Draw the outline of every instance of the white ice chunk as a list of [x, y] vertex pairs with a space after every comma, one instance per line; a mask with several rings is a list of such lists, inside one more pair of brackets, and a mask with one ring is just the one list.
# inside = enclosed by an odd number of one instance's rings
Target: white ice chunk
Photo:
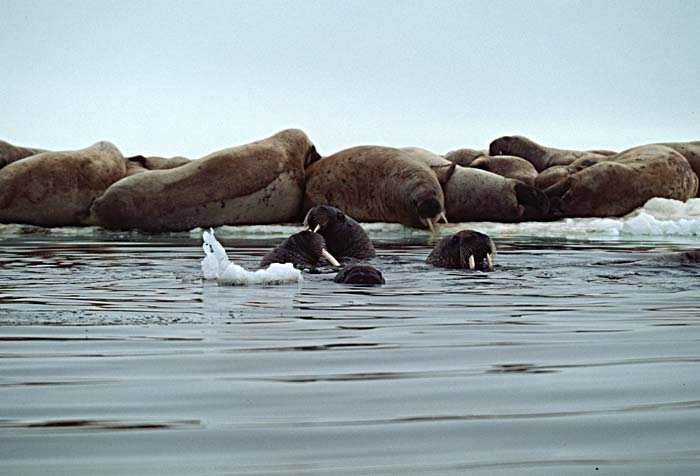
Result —
[[203, 277], [207, 280], [217, 280], [218, 284], [235, 285], [271, 285], [301, 282], [303, 278], [300, 270], [294, 268], [291, 263], [273, 263], [265, 269], [254, 271], [249, 271], [229, 260], [223, 247], [215, 238], [213, 230], [203, 232], [203, 248], [205, 255], [201, 262]]

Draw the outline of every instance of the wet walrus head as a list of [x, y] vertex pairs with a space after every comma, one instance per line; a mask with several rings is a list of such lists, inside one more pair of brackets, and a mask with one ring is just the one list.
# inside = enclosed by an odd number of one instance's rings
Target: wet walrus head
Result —
[[338, 259], [349, 258], [365, 259], [375, 257], [376, 253], [367, 234], [360, 224], [352, 218], [344, 214], [340, 209], [326, 205], [320, 205], [312, 208], [308, 211], [304, 220], [304, 226], [309, 229], [320, 234], [325, 238], [327, 250]]
[[355, 264], [344, 267], [334, 278], [334, 282], [338, 283], [347, 284], [375, 285], [386, 284], [381, 272], [372, 266], [359, 264]]
[[263, 257], [260, 263], [260, 267], [265, 267], [273, 263], [291, 263], [297, 268], [315, 268], [319, 261], [323, 258], [327, 259], [333, 266], [340, 266], [337, 261], [326, 249], [326, 244], [322, 235], [309, 231], [302, 231], [290, 236]]
[[455, 234], [442, 238], [436, 245], [428, 257], [426, 263], [439, 267], [450, 268], [465, 268], [481, 270], [493, 270], [493, 261], [496, 255], [496, 248], [491, 238], [484, 234], [473, 230], [463, 230]]

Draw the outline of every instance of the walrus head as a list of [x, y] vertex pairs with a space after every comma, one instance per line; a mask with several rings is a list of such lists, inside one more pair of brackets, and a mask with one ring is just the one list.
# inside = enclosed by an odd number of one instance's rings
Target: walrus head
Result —
[[318, 205], [308, 211], [303, 222], [304, 228], [319, 233], [325, 238], [328, 251], [341, 260], [345, 258], [354, 258], [363, 259], [377, 256], [368, 235], [359, 223], [339, 209], [328, 205]]
[[322, 258], [326, 259], [334, 266], [339, 266], [338, 262], [326, 249], [325, 240], [322, 235], [306, 230], [297, 233], [290, 236], [274, 249], [264, 256], [260, 263], [261, 268], [273, 263], [292, 263], [295, 267], [302, 268], [314, 268]]
[[444, 219], [445, 223], [447, 223], [447, 219], [445, 216], [443, 206], [441, 202], [433, 190], [428, 189], [420, 191], [413, 196], [412, 203], [415, 207], [416, 213], [421, 223], [430, 228], [431, 232], [435, 232], [435, 227], [440, 218]]
[[519, 207], [522, 207], [521, 219], [525, 221], [541, 220], [547, 218], [550, 212], [550, 202], [548, 197], [545, 193], [534, 187], [524, 183], [517, 183], [514, 188]]
[[442, 238], [436, 245], [427, 258], [426, 263], [439, 267], [450, 268], [468, 268], [472, 270], [493, 270], [493, 264], [496, 254], [496, 248], [491, 238], [484, 234], [473, 230], [463, 230], [455, 234]]
[[312, 145], [311, 147], [306, 154], [304, 161], [304, 168], [306, 168], [312, 164], [316, 162], [322, 158], [320, 154], [317, 151], [315, 145]]
[[355, 264], [344, 267], [334, 278], [334, 282], [339, 283], [348, 284], [375, 285], [386, 284], [381, 272], [372, 266], [359, 264]]

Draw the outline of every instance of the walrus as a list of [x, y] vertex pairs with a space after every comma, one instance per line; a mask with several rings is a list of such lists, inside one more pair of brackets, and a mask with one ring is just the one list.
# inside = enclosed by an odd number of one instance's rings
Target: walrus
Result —
[[348, 258], [363, 259], [374, 258], [376, 254], [368, 235], [359, 223], [339, 209], [325, 205], [320, 205], [309, 209], [302, 224], [307, 228], [319, 233], [325, 238], [327, 250], [340, 261]]
[[444, 210], [444, 198], [441, 186], [435, 175], [427, 165], [413, 158], [396, 148], [377, 146], [358, 146], [335, 153], [311, 164], [306, 170], [306, 185], [304, 211], [314, 206], [326, 204], [340, 209], [357, 220], [365, 222], [393, 222], [416, 228], [434, 227]]
[[190, 162], [190, 160], [184, 157], [178, 156], [170, 158], [166, 158], [154, 156], [145, 157], [141, 155], [126, 158], [126, 175], [129, 176], [152, 170], [165, 170], [179, 167]]
[[1, 169], [9, 164], [40, 153], [47, 152], [46, 150], [42, 149], [17, 146], [4, 141], [0, 140], [0, 169]]
[[313, 232], [309, 230], [305, 230], [294, 234], [286, 239], [262, 258], [260, 264], [261, 268], [269, 266], [272, 263], [291, 263], [297, 268], [307, 268], [311, 269], [315, 268], [321, 259], [325, 258], [334, 266], [339, 266], [338, 260], [327, 251], [325, 241], [322, 235]]
[[470, 167], [476, 168], [494, 173], [503, 177], [515, 179], [532, 186], [538, 174], [534, 166], [528, 161], [520, 157], [503, 155], [499, 156], [492, 156], [484, 155], [471, 162]]
[[654, 196], [685, 201], [696, 196], [698, 189], [698, 177], [693, 171], [685, 157], [671, 148], [658, 145], [651, 145], [633, 148], [585, 168], [562, 179], [544, 190], [550, 200], [554, 216], [579, 217], [590, 217], [621, 216], [641, 206]]
[[421, 160], [433, 170], [443, 188], [445, 196], [445, 212], [448, 220], [454, 222], [481, 221], [496, 221], [509, 222], [541, 219], [548, 216], [549, 208], [548, 198], [540, 191], [531, 186], [514, 179], [506, 178], [490, 172], [474, 168], [458, 166], [427, 150], [418, 148], [403, 148], [403, 152], [410, 155], [417, 160]]
[[472, 270], [493, 270], [493, 264], [497, 253], [495, 245], [489, 236], [474, 230], [463, 230], [452, 235], [444, 237], [437, 243], [427, 258], [426, 263], [437, 267], [452, 268], [468, 268]]
[[354, 264], [343, 267], [337, 274], [334, 279], [335, 283], [362, 285], [376, 285], [385, 284], [385, 280], [381, 272], [377, 269], [371, 266], [362, 264]]
[[466, 167], [470, 166], [472, 162], [484, 156], [488, 156], [488, 151], [477, 150], [468, 148], [462, 148], [460, 149], [454, 150], [444, 154], [444, 158], [458, 165]]
[[153, 170], [127, 177], [111, 186], [91, 207], [92, 220], [103, 227], [111, 229], [138, 229], [150, 231], [180, 231], [200, 227], [213, 227], [226, 224], [266, 224], [292, 221], [298, 218], [303, 198], [305, 162], [318, 152], [303, 130], [288, 129], [260, 141], [219, 151], [169, 170]]
[[[535, 180], [535, 187], [543, 190], [564, 178], [599, 162], [611, 160], [615, 160], [618, 154], [613, 153], [611, 154], [606, 151], [596, 151], [601, 157], [586, 157], [578, 159], [566, 166], [559, 165], [550, 167], [539, 174]], [[652, 145], [659, 145], [669, 147], [675, 150], [685, 157], [695, 174], [700, 177], [700, 141], [696, 142], [685, 142], [669, 143], [649, 144]]]
[[78, 151], [44, 152], [13, 162], [0, 170], [0, 222], [9, 223], [23, 223], [47, 227], [89, 224], [88, 217], [91, 203], [115, 182], [123, 178], [126, 172], [125, 161], [120, 151], [110, 142], [99, 142], [89, 147]]
[[[677, 142], [663, 143], [657, 144], [664, 146], [669, 147], [684, 156], [697, 176], [700, 178], [700, 141], [696, 141], [692, 142]], [[700, 189], [698, 193], [700, 197]]]
[[552, 148], [543, 146], [525, 137], [516, 135], [514, 136], [503, 136], [492, 141], [489, 147], [489, 154], [493, 156], [500, 155], [512, 155], [526, 159], [540, 172], [554, 165], [567, 165], [578, 159], [583, 158], [595, 159], [606, 156], [603, 154], [585, 151], [578, 151]]

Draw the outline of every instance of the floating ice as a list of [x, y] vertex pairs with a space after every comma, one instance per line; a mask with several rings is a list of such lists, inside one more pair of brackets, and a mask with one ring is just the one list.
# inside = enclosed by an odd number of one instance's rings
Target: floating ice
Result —
[[203, 248], [205, 255], [201, 262], [203, 277], [207, 280], [217, 280], [218, 284], [235, 285], [273, 285], [299, 282], [303, 280], [301, 272], [293, 267], [292, 263], [273, 263], [268, 268], [255, 271], [249, 271], [238, 265], [229, 261], [224, 248], [215, 238], [214, 230], [203, 232]]
[[[627, 238], [681, 236], [700, 237], [700, 198], [691, 199], [685, 202], [669, 199], [653, 198], [642, 207], [623, 217], [599, 218], [567, 218], [550, 222], [503, 223], [489, 222], [454, 223], [440, 226], [439, 236], [445, 236], [466, 228], [471, 228], [493, 236], [567, 237], [593, 239]], [[28, 225], [0, 224], [0, 238], [39, 234], [66, 237], [97, 237], [132, 239], [141, 239], [144, 235], [138, 231], [111, 231], [96, 227], [68, 227], [46, 228]], [[222, 226], [216, 229], [218, 236], [235, 239], [286, 238], [300, 229], [300, 224]], [[395, 223], [361, 223], [373, 240], [397, 240], [430, 237], [430, 231], [411, 228]], [[203, 234], [201, 227], [185, 232], [175, 232], [160, 234], [175, 237], [186, 235], [197, 238]]]

